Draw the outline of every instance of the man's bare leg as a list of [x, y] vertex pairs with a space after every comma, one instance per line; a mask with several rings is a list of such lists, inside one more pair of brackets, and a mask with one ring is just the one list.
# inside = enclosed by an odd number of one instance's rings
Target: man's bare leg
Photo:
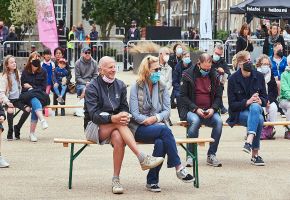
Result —
[[99, 126], [99, 136], [101, 141], [102, 141], [108, 138], [114, 130], [118, 130], [119, 132], [119, 133], [124, 141], [136, 156], [139, 157], [141, 152], [139, 150], [136, 143], [132, 133], [131, 133], [130, 129], [126, 126], [115, 124], [109, 123], [111, 124], [103, 124]]
[[125, 147], [125, 143], [122, 138], [118, 130], [114, 130], [111, 135], [111, 141], [114, 149], [113, 152], [114, 171], [113, 177], [119, 177], [121, 169], [122, 163], [124, 157]]

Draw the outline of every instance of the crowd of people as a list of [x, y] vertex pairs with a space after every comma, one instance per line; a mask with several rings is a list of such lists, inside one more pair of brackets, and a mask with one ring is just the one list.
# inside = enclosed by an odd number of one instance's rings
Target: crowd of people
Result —
[[[245, 24], [241, 29], [237, 41], [236, 70], [233, 74], [223, 57], [223, 45], [217, 43], [213, 50], [213, 55], [203, 53], [199, 55], [197, 63], [193, 63], [187, 47], [181, 43], [176, 43], [172, 49], [165, 47], [160, 48], [158, 57], [149, 55], [144, 57], [140, 65], [137, 80], [130, 87], [129, 103], [127, 99], [127, 87], [122, 80], [116, 78], [116, 62], [113, 58], [106, 56], [102, 57], [98, 62], [91, 57], [92, 49], [88, 45], [81, 48], [80, 57], [75, 63], [75, 77], [77, 97], [84, 103], [84, 109], [77, 114], [84, 117], [84, 128], [87, 139], [102, 145], [108, 143], [112, 144], [113, 150], [113, 162], [114, 168], [112, 182], [112, 191], [115, 195], [125, 192], [119, 178], [126, 144], [130, 148], [137, 158], [143, 170], [150, 169], [147, 176], [146, 189], [153, 192], [161, 192], [159, 174], [165, 156], [167, 155], [167, 168], [175, 168], [177, 178], [186, 183], [194, 182], [194, 178], [185, 168], [193, 166], [193, 159], [189, 156], [186, 161], [186, 166], [182, 166], [171, 127], [170, 115], [171, 109], [177, 108], [179, 118], [188, 122], [187, 136], [191, 138], [199, 138], [199, 129], [204, 125], [212, 128], [211, 136], [214, 140], [209, 147], [206, 160], [207, 164], [214, 167], [221, 167], [222, 163], [217, 157], [219, 142], [222, 134], [223, 122], [220, 114], [228, 114], [227, 123], [231, 126], [238, 124], [246, 127], [246, 137], [242, 149], [246, 153], [251, 154], [250, 161], [254, 166], [264, 166], [265, 162], [259, 153], [261, 139], [273, 139], [276, 132], [274, 126], [264, 126], [264, 121], [276, 122], [278, 110], [286, 114], [286, 121], [290, 121], [290, 55], [286, 55], [283, 39], [278, 33], [276, 23], [271, 26], [270, 33], [265, 40], [264, 51], [254, 65], [249, 54], [253, 49], [250, 37], [250, 27]], [[42, 129], [48, 129], [48, 124], [45, 119], [49, 113], [45, 106], [50, 104], [49, 93], [53, 91], [53, 104], [65, 104], [66, 96], [71, 79], [70, 62], [64, 58], [63, 48], [59, 47], [54, 50], [54, 59], [49, 49], [44, 49], [42, 56], [36, 52], [32, 52], [22, 73], [20, 73], [14, 56], [6, 55], [4, 62], [4, 70], [0, 80], [0, 136], [4, 131], [3, 122], [7, 119], [8, 123], [7, 140], [21, 139], [21, 128], [31, 113], [29, 137], [31, 142], [37, 142], [36, 126], [39, 120]], [[135, 142], [155, 144], [152, 156], [140, 151]], [[82, 41], [85, 37], [81, 24], [77, 27], [73, 26], [72, 31], [78, 31], [71, 38], [75, 37]], [[22, 111], [19, 121], [14, 126], [14, 117], [15, 107]], [[227, 86], [228, 108], [224, 105], [222, 96], [225, 86]], [[8, 167], [9, 165], [0, 154], [0, 167]], [[290, 139], [290, 127], [286, 126], [284, 139]], [[193, 152], [193, 145], [187, 145], [188, 150]], [[65, 110], [61, 109], [61, 115], [65, 116]], [[97, 37], [97, 34], [92, 34], [90, 38]], [[132, 26], [132, 38], [135, 30]]]

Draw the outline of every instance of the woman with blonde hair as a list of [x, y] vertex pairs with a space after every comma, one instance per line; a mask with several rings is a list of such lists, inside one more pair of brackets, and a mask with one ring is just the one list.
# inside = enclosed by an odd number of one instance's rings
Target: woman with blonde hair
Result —
[[37, 52], [30, 53], [30, 55], [27, 63], [22, 73], [21, 80], [22, 92], [21, 90], [20, 100], [24, 103], [32, 107], [31, 117], [30, 132], [30, 142], [37, 142], [37, 138], [35, 132], [38, 120], [41, 122], [42, 129], [47, 129], [48, 125], [43, 115], [42, 111], [44, 106], [49, 105], [50, 101], [48, 94], [46, 94], [47, 78], [47, 74], [45, 70], [41, 67], [40, 56]]
[[[267, 55], [263, 54], [257, 59], [257, 61], [256, 65], [257, 71], [261, 72], [264, 76], [265, 81], [265, 85], [268, 96], [266, 107], [265, 107], [267, 115], [267, 121], [273, 122], [277, 121], [277, 113], [278, 109], [277, 105], [278, 105], [277, 99], [278, 95], [278, 89], [277, 84], [275, 80], [274, 75], [272, 71], [271, 61], [269, 57]], [[275, 130], [273, 126], [264, 126], [262, 130], [261, 137], [261, 139], [272, 139], [275, 133]]]
[[[170, 168], [175, 167], [177, 177], [187, 183], [192, 182], [194, 179], [187, 171], [185, 167], [181, 164], [176, 145], [175, 139], [171, 131], [167, 125], [167, 121], [170, 115], [170, 97], [165, 85], [160, 82], [160, 73], [159, 58], [149, 55], [144, 58], [141, 63], [139, 69], [138, 78], [135, 84], [132, 85], [130, 95], [130, 100], [129, 104], [131, 113], [133, 117], [133, 122], [130, 127], [133, 134], [135, 132], [135, 139], [137, 142], [148, 143], [154, 143], [154, 147], [153, 156], [163, 157], [167, 154], [168, 159], [167, 162], [167, 167]], [[156, 192], [160, 192], [161, 190], [159, 186], [159, 173], [161, 166], [159, 166], [150, 170], [147, 176], [147, 183], [146, 187], [149, 191]]]
[[[22, 103], [19, 99], [20, 93], [21, 91], [20, 74], [17, 68], [17, 65], [15, 59], [12, 55], [9, 55], [5, 57], [4, 62], [4, 70], [0, 80], [0, 97], [2, 104], [4, 104], [7, 109], [7, 115], [8, 127], [7, 140], [13, 140], [13, 131], [14, 133], [15, 139], [20, 139], [20, 130], [23, 125], [28, 117], [30, 112], [30, 107]], [[17, 108], [23, 111], [23, 112], [19, 120], [18, 124], [17, 124], [13, 126], [14, 111], [16, 107]]]

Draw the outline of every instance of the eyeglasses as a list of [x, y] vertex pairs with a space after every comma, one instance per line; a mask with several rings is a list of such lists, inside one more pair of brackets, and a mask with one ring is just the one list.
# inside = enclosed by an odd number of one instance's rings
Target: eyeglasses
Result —
[[92, 54], [90, 53], [92, 52], [88, 51], [83, 54]]

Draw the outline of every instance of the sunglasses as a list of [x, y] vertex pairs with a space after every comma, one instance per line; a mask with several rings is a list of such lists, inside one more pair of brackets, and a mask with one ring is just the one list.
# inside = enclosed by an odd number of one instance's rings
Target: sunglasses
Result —
[[88, 51], [83, 54], [92, 54], [90, 53], [92, 52]]

